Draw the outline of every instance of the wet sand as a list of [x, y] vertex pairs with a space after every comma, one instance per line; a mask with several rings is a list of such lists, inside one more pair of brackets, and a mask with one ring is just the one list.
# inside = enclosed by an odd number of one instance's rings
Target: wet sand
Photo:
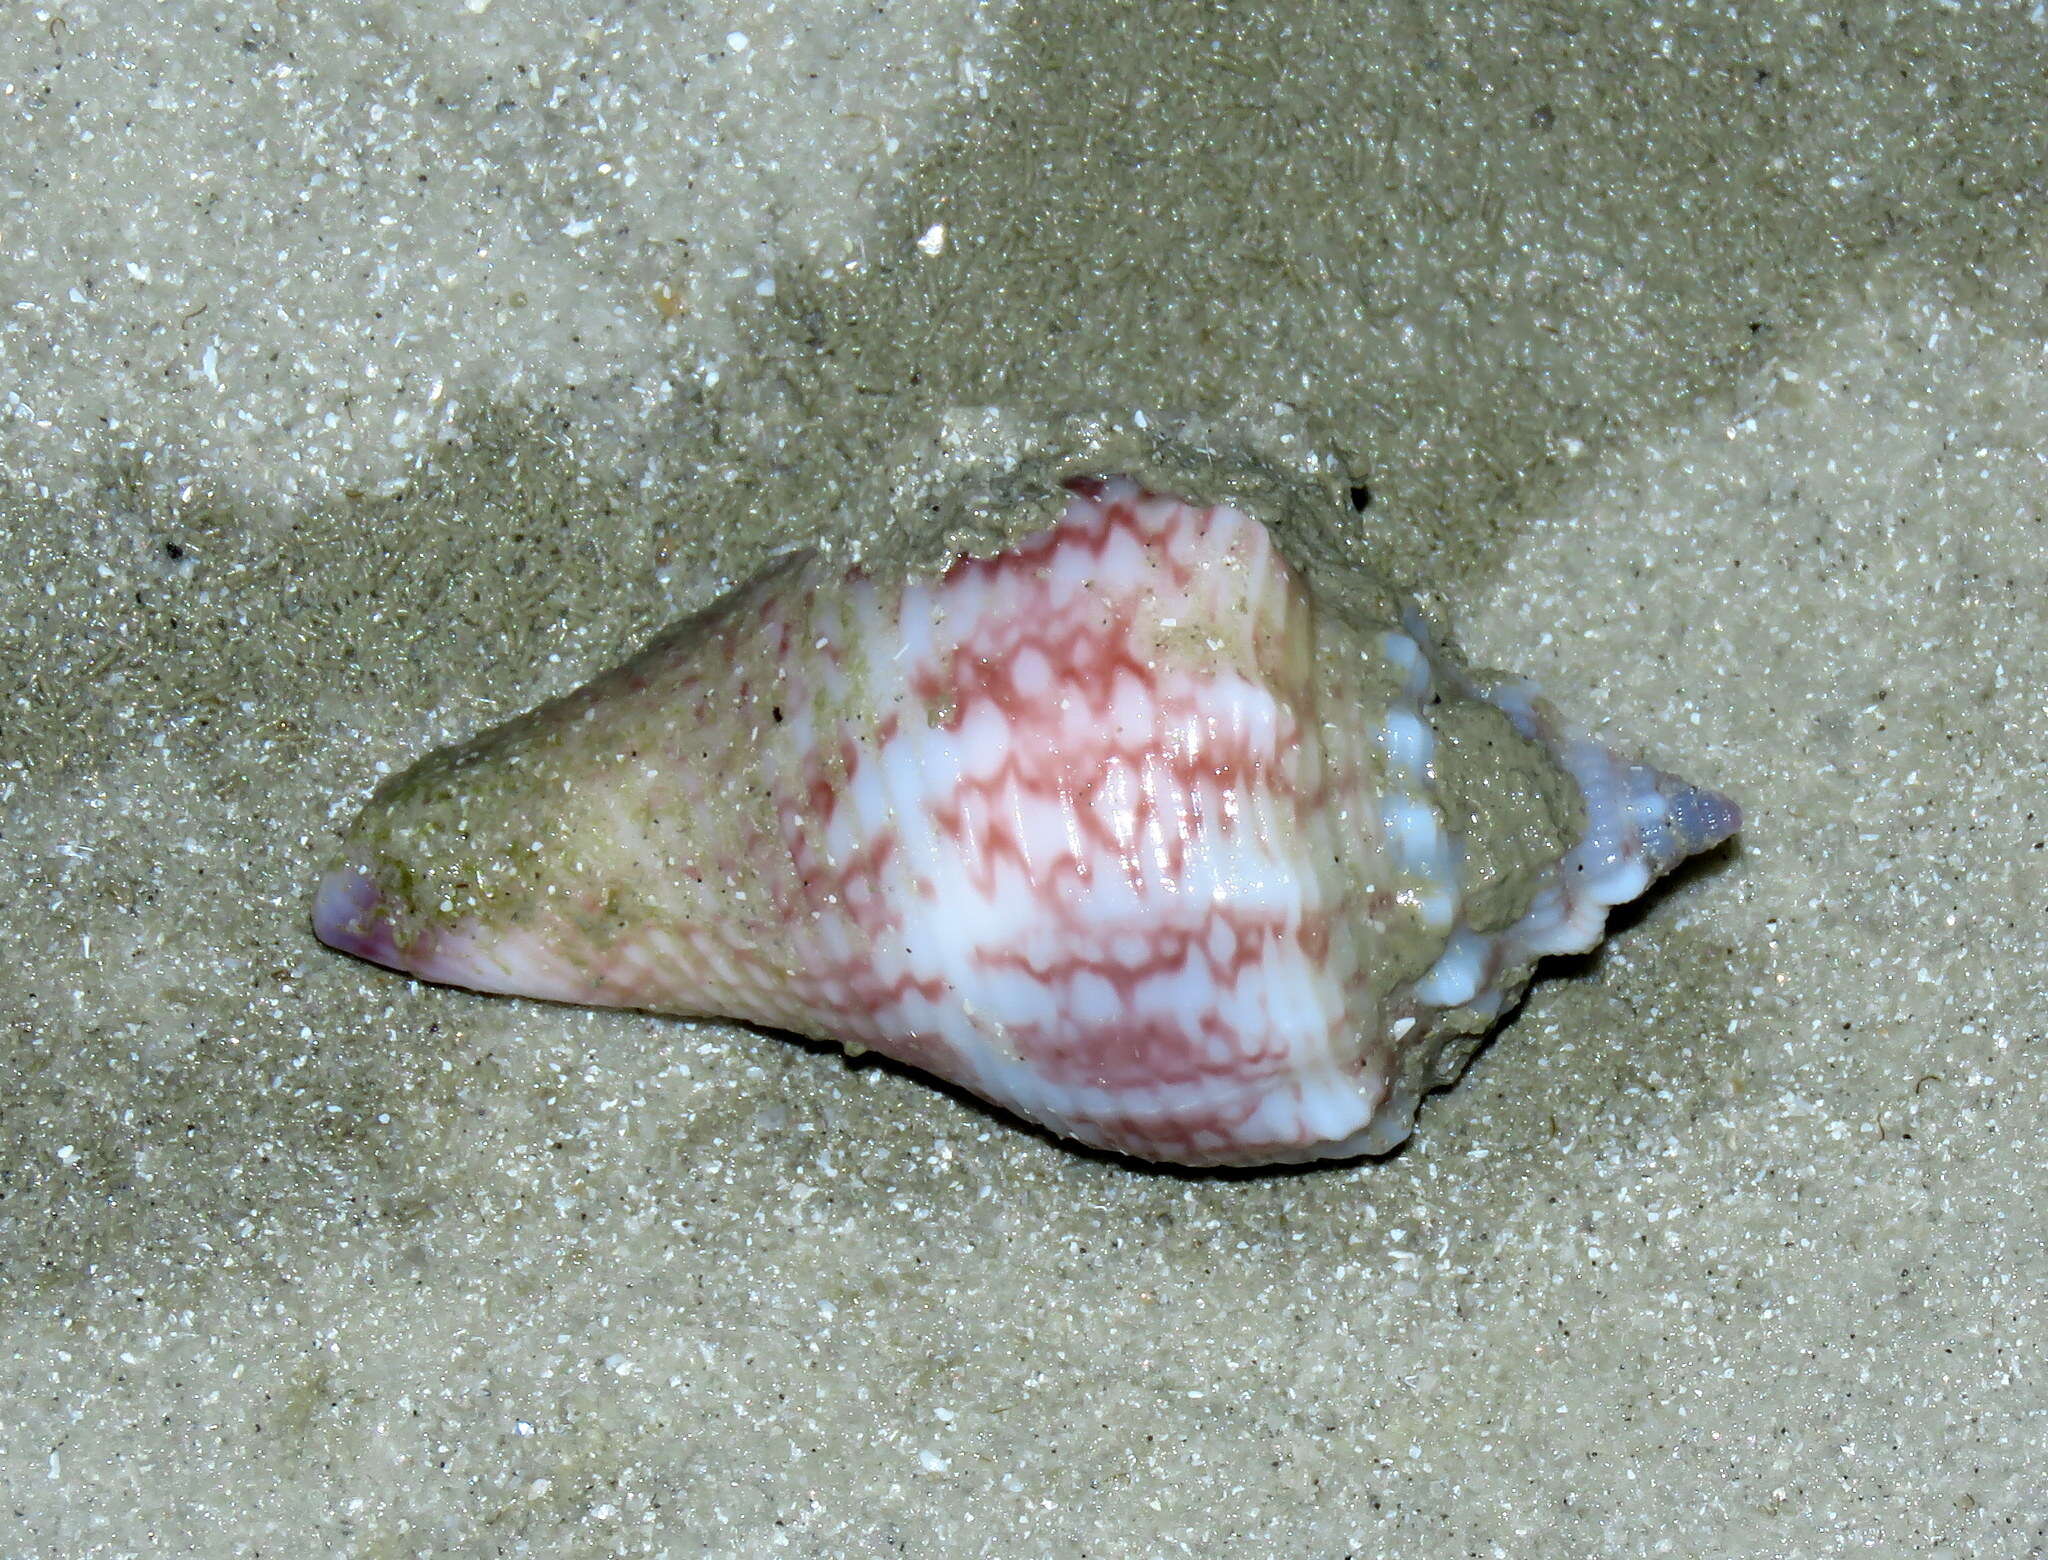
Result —
[[[650, 27], [626, 8], [550, 30], [496, 4], [237, 32], [167, 7], [141, 35], [87, 9], [9, 22], [5, 206], [0, 618], [0, 1272], [7, 1280], [0, 1479], [8, 1554], [2038, 1554], [2048, 1273], [2038, 1152], [2048, 895], [2048, 334], [2039, 85], [2048, 32], [2025, 6], [1869, 22], [1754, 8], [1740, 24], [1326, 7], [911, 9], [878, 24], [785, 7]], [[997, 460], [1048, 426], [1138, 412], [1358, 493], [1357, 546], [1434, 593], [1474, 660], [1536, 674], [1567, 711], [1743, 802], [1740, 844], [1674, 879], [1591, 957], [1561, 964], [1391, 1160], [1273, 1175], [1184, 1175], [1076, 1153], [899, 1072], [750, 1031], [475, 997], [366, 969], [312, 942], [305, 894], [336, 828], [385, 770], [571, 685], [792, 542], [886, 549], [891, 478]]]

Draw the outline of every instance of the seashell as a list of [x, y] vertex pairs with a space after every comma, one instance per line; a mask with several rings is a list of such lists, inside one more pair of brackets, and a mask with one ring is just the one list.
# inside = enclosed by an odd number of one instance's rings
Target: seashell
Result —
[[330, 946], [425, 979], [489, 992], [738, 1020], [880, 1051], [1082, 1143], [1185, 1165], [1257, 1164], [1385, 1152], [1408, 1136], [1422, 1095], [1451, 1081], [1545, 955], [1592, 948], [1611, 908], [1741, 825], [1736, 805], [1571, 733], [1527, 681], [1468, 671], [1392, 588], [1361, 574], [1320, 599], [1265, 525], [1234, 506], [1186, 503], [1122, 479], [1074, 479], [1058, 522], [988, 556], [960, 557], [935, 578], [875, 577], [800, 553], [658, 637], [630, 662], [566, 696], [424, 761], [378, 788], [316, 889], [313, 926]]

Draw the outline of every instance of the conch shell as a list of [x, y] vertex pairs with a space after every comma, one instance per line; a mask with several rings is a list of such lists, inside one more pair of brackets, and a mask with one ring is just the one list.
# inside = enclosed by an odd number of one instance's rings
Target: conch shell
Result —
[[959, 558], [935, 578], [878, 577], [795, 554], [583, 688], [420, 763], [379, 787], [316, 889], [313, 926], [332, 947], [431, 981], [520, 996], [734, 1019], [880, 1051], [1082, 1143], [1180, 1165], [1257, 1164], [1385, 1152], [1408, 1136], [1421, 1095], [1450, 1082], [1544, 955], [1591, 948], [1610, 908], [1740, 827], [1735, 804], [1569, 733], [1528, 683], [1467, 671], [1401, 598], [1378, 584], [1340, 608], [1319, 600], [1267, 527], [1230, 505], [1197, 506], [1118, 479], [1074, 479], [1058, 523], [988, 556]]

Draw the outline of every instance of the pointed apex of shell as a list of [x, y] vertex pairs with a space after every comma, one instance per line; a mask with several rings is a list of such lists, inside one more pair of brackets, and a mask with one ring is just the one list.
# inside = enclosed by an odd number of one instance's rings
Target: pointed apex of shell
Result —
[[1607, 911], [1640, 897], [1650, 885], [1688, 858], [1719, 845], [1739, 832], [1743, 821], [1739, 806], [1726, 796], [1636, 761], [1586, 737], [1546, 734], [1546, 745], [1579, 786], [1587, 815], [1583, 836], [1560, 864], [1554, 890], [1540, 895], [1509, 936], [1528, 957], [1590, 951], [1604, 936]]
[[1667, 806], [1667, 827], [1670, 855], [1666, 869], [1689, 856], [1707, 851], [1733, 837], [1743, 828], [1743, 817], [1737, 802], [1708, 788], [1694, 786], [1666, 775], [1660, 788]]

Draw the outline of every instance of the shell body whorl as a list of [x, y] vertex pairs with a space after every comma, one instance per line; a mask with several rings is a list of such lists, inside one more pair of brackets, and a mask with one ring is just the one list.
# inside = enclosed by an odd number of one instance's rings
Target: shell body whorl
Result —
[[314, 927], [330, 945], [426, 978], [496, 992], [748, 1021], [884, 1052], [1084, 1143], [1187, 1165], [1265, 1163], [1385, 1151], [1406, 1136], [1422, 1093], [1449, 1080], [1546, 954], [1593, 946], [1611, 906], [1740, 825], [1733, 805], [1568, 733], [1527, 684], [1470, 675], [1390, 591], [1339, 611], [1317, 600], [1265, 526], [1229, 506], [1198, 507], [1116, 479], [1075, 481], [1059, 522], [990, 557], [960, 559], [936, 579], [875, 579], [796, 555], [579, 691], [421, 763], [378, 790], [315, 894]]

